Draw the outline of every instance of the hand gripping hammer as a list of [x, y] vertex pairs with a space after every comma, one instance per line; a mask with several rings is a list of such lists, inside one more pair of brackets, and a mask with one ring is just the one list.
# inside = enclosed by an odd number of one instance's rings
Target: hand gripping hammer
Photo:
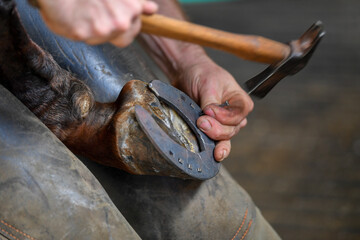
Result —
[[[250, 94], [257, 97], [262, 98], [283, 78], [288, 75], [292, 75], [298, 72], [305, 66], [324, 34], [322, 23], [319, 21], [314, 24], [297, 40], [292, 41], [288, 44], [281, 43], [276, 41], [259, 36], [235, 34], [167, 17], [157, 14], [141, 16], [142, 27], [141, 32], [161, 36], [193, 43], [229, 52], [247, 60], [263, 63], [271, 64], [268, 68], [245, 83], [245, 89]], [[29, 3], [35, 7], [39, 8], [37, 0], [29, 0]]]
[[324, 34], [322, 23], [319, 21], [312, 25], [299, 39], [292, 41], [288, 44], [281, 43], [276, 41], [259, 36], [235, 34], [202, 26], [195, 24], [170, 18], [160, 15], [155, 14], [150, 16], [142, 15], [142, 27], [141, 31], [144, 33], [157, 35], [193, 43], [225, 51], [238, 56], [246, 60], [271, 64], [267, 69], [245, 83], [245, 89], [252, 95], [261, 98], [265, 96], [281, 79], [288, 75], [292, 75], [298, 72], [305, 66]]

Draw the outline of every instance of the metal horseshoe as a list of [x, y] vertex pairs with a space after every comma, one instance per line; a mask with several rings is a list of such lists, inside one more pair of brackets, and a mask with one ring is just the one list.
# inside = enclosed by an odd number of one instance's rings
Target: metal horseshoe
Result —
[[219, 162], [215, 161], [213, 153], [215, 146], [215, 142], [208, 137], [196, 126], [196, 122], [199, 116], [201, 116], [202, 112], [201, 108], [188, 96], [184, 93], [168, 84], [162, 82], [158, 80], [153, 80], [148, 86], [158, 99], [164, 102], [170, 107], [176, 111], [188, 125], [196, 136], [199, 146], [200, 152], [196, 153], [190, 151], [177, 143], [168, 136], [158, 125], [149, 113], [139, 105], [135, 106], [135, 112], [136, 118], [142, 129], [146, 134], [149, 139], [164, 158], [174, 166], [187, 175], [192, 178], [203, 180], [209, 179], [215, 176], [218, 172], [221, 165]]

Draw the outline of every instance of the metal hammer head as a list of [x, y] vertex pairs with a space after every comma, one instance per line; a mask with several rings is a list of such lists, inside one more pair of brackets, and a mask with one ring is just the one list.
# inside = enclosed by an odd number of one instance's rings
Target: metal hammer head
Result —
[[246, 82], [244, 87], [247, 89], [248, 93], [255, 96], [259, 98], [263, 98], [280, 80], [289, 75], [293, 75], [302, 69], [307, 63], [311, 57], [321, 39], [325, 35], [325, 31], [323, 29], [323, 25], [321, 21], [319, 21], [314, 24], [297, 40], [290, 42], [291, 52], [287, 58], [278, 63], [273, 64], [256, 76]]

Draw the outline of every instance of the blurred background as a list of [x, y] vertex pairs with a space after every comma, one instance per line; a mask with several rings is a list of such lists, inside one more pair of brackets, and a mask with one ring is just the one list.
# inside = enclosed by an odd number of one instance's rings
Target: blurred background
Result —
[[[191, 21], [204, 25], [236, 33], [259, 35], [283, 42], [296, 39], [317, 20], [322, 20], [327, 33], [307, 67], [296, 75], [285, 79], [263, 100], [255, 100], [255, 108], [249, 117], [248, 126], [239, 133], [232, 143], [232, 152], [225, 165], [232, 175], [249, 193], [266, 218], [284, 239], [360, 239], [360, 48], [360, 0], [277, 0], [199, 1], [183, 0], [183, 6]], [[241, 84], [261, 71], [267, 66], [258, 63], [246, 62], [232, 55], [212, 50], [207, 51], [217, 63], [229, 71]]]

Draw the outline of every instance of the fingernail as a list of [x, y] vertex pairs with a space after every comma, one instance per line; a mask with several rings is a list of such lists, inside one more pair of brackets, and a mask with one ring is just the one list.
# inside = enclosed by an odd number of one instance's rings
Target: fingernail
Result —
[[224, 148], [223, 153], [221, 157], [221, 160], [220, 161], [224, 160], [227, 156], [227, 152]]
[[221, 161], [225, 159], [227, 156], [227, 150], [224, 149], [222, 154]]
[[215, 114], [213, 110], [211, 109], [213, 108], [208, 107], [210, 108], [205, 108], [204, 111], [205, 114], [214, 118], [215, 118]]
[[199, 125], [199, 127], [202, 131], [206, 131], [205, 132], [210, 130], [211, 129], [211, 125], [209, 121], [207, 120], [202, 120]]

